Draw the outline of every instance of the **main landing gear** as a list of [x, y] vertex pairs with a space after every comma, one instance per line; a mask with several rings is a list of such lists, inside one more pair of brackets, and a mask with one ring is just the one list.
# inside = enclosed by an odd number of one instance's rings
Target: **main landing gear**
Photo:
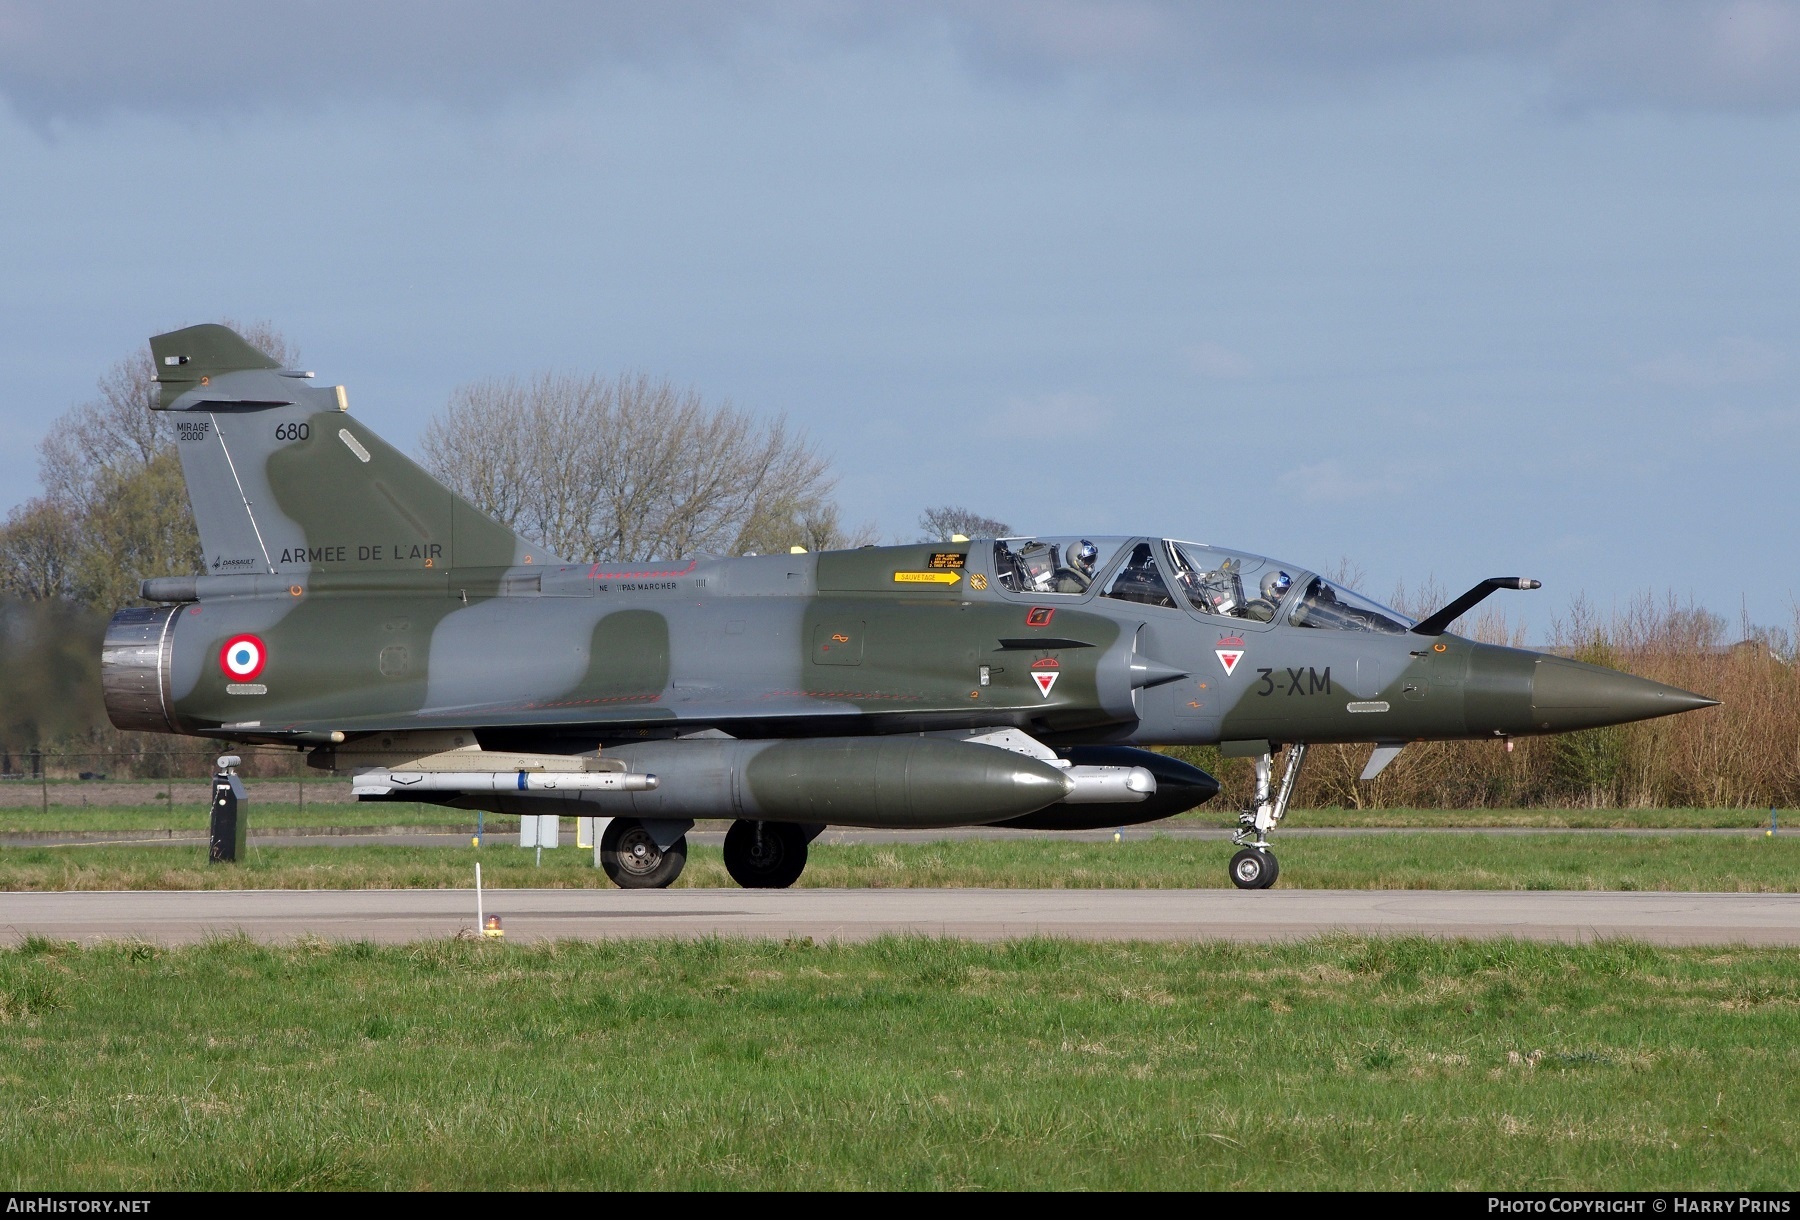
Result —
[[789, 888], [801, 876], [808, 859], [809, 828], [793, 823], [756, 821], [741, 819], [734, 822], [728, 831], [724, 842], [724, 862], [730, 876], [744, 888]]
[[665, 846], [659, 846], [649, 829], [637, 818], [615, 817], [610, 820], [602, 835], [600, 845], [600, 862], [608, 877], [621, 888], [666, 888], [678, 878], [685, 866], [687, 846], [684, 834]]
[[[822, 830], [823, 826], [739, 819], [732, 824], [724, 841], [724, 862], [731, 877], [744, 888], [788, 888], [798, 880], [807, 864], [809, 842]], [[669, 838], [678, 827], [665, 822], [646, 823], [638, 818], [616, 817], [610, 819], [600, 838], [600, 863], [609, 878], [623, 889], [667, 888], [679, 877], [686, 863], [687, 847], [685, 835]]]
[[1256, 792], [1252, 803], [1239, 814], [1239, 828], [1231, 838], [1241, 849], [1232, 858], [1229, 868], [1230, 879], [1239, 889], [1266, 889], [1275, 884], [1279, 871], [1278, 861], [1268, 846], [1268, 833], [1277, 827], [1287, 811], [1307, 749], [1305, 744], [1293, 745], [1278, 788], [1271, 795], [1273, 763], [1272, 754], [1265, 753], [1256, 760]]

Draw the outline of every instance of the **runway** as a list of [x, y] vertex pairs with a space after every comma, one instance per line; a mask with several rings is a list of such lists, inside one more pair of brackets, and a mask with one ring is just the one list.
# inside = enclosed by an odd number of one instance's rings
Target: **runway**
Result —
[[[502, 917], [508, 943], [561, 939], [730, 936], [858, 941], [890, 933], [996, 940], [1038, 935], [1087, 940], [1288, 940], [1335, 932], [1563, 941], [1630, 938], [1668, 945], [1709, 944], [1800, 945], [1800, 895], [1614, 892], [1231, 890], [651, 890], [487, 890], [484, 910]], [[332, 939], [400, 942], [471, 934], [476, 927], [475, 893], [465, 890], [260, 891], [7, 893], [0, 896], [0, 940], [13, 944], [29, 935], [85, 942], [134, 938], [174, 945], [239, 934], [274, 943], [311, 935]]]

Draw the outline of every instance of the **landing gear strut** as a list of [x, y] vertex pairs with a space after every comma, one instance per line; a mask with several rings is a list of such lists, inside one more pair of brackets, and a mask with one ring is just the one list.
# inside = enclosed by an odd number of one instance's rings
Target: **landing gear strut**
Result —
[[1239, 828], [1231, 838], [1242, 849], [1233, 856], [1229, 869], [1233, 884], [1242, 889], [1264, 889], [1274, 885], [1280, 867], [1268, 844], [1268, 834], [1279, 825], [1288, 808], [1308, 748], [1304, 743], [1293, 746], [1278, 788], [1272, 792], [1273, 755], [1265, 753], [1256, 759], [1256, 792], [1252, 803], [1239, 814]]
[[724, 844], [724, 860], [728, 873], [743, 888], [788, 888], [799, 878], [807, 863], [809, 835], [802, 826], [791, 823], [757, 821], [741, 819], [734, 822], [727, 833]]

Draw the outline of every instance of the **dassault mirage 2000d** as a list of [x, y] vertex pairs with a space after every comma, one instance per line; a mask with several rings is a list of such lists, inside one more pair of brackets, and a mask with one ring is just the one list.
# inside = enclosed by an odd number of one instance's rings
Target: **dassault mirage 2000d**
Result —
[[[1410, 742], [1549, 734], [1661, 716], [1716, 703], [1680, 689], [1551, 655], [1472, 642], [1446, 629], [1493, 590], [1538, 587], [1524, 578], [1490, 578], [1419, 623], [1294, 565], [1196, 542], [1157, 537], [1034, 537], [646, 563], [569, 563], [489, 519], [350, 416], [343, 387], [317, 387], [220, 326], [206, 324], [151, 339], [159, 385], [151, 409], [170, 412], [204, 552], [205, 574], [144, 581], [145, 607], [119, 611], [104, 638], [105, 703], [117, 727], [299, 746], [314, 766], [349, 771], [360, 798], [418, 800], [513, 814], [565, 813], [606, 818], [601, 864], [621, 887], [667, 887], [681, 872], [694, 819], [731, 818], [724, 859], [745, 887], [788, 887], [802, 874], [810, 841], [826, 826], [1098, 828], [1156, 820], [1200, 805], [1219, 789], [1207, 773], [1142, 746], [1217, 743], [1225, 755], [1255, 758], [1256, 796], [1242, 814], [1229, 876], [1241, 889], [1268, 887], [1278, 872], [1267, 838], [1284, 816], [1309, 745], [1374, 742], [1367, 779]], [[1288, 764], [1276, 783], [1271, 760], [1285, 750]]]

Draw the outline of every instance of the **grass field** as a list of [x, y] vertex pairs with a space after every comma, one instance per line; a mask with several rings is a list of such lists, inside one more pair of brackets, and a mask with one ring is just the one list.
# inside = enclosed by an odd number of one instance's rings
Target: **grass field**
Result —
[[[1620, 829], [1624, 828], [1754, 828], [1768, 825], [1767, 809], [1598, 809], [1572, 808], [1448, 810], [1443, 809], [1293, 810], [1288, 824], [1297, 827], [1371, 827], [1410, 828], [1483, 827]], [[203, 833], [209, 821], [205, 801], [85, 806], [72, 800], [76, 785], [64, 785], [60, 795], [53, 785], [51, 799], [64, 798], [45, 809], [30, 806], [0, 807], [0, 833], [59, 832], [98, 832], [175, 829]], [[248, 807], [253, 829], [262, 830], [332, 826], [464, 828], [476, 825], [474, 812], [406, 802], [321, 801], [310, 798], [304, 809], [292, 800], [252, 802]], [[1173, 827], [1227, 827], [1235, 825], [1235, 811], [1218, 804], [1161, 823]], [[516, 832], [517, 818], [488, 814], [487, 826]], [[286, 785], [284, 795], [291, 798], [292, 786]]]
[[[1286, 824], [1296, 827], [1365, 827], [1420, 828], [1501, 827], [1553, 829], [1719, 829], [1768, 827], [1768, 809], [1718, 808], [1590, 808], [1432, 809], [1391, 808], [1358, 810], [1333, 808], [1316, 810], [1294, 809]], [[1171, 824], [1182, 824], [1190, 820], [1222, 826], [1235, 825], [1235, 812], [1221, 808], [1207, 808], [1174, 820]]]
[[395, 947], [309, 943], [277, 949], [229, 939], [175, 952], [130, 943], [83, 950], [39, 941], [0, 954], [0, 1178], [7, 1189], [410, 1188], [1095, 1188], [1792, 1189], [1800, 1167], [1800, 958], [1793, 951], [1332, 938], [1283, 946], [1082, 944], [1039, 940], [993, 945], [906, 938], [849, 946], [719, 940], [523, 946], [447, 941]]
[[[52, 805], [46, 810], [31, 808], [0, 808], [0, 833], [65, 832], [116, 832], [171, 829], [204, 835], [209, 823], [209, 810], [202, 804], [102, 806]], [[451, 828], [474, 827], [477, 818], [473, 812], [407, 802], [357, 803], [329, 803], [309, 801], [303, 810], [295, 803], [256, 803], [250, 806], [251, 824], [258, 831], [291, 828], [338, 827], [416, 827]], [[501, 824], [516, 831], [517, 818], [505, 818]], [[489, 815], [489, 825], [499, 822], [497, 815]]]
[[[1800, 892], [1800, 836], [1590, 835], [1441, 835], [1396, 833], [1353, 837], [1291, 837], [1279, 843], [1280, 888], [1561, 889]], [[610, 885], [585, 849], [546, 851], [542, 868], [534, 866], [533, 854], [494, 838], [479, 853], [473, 848], [357, 846], [253, 847], [239, 866], [208, 866], [201, 846], [10, 847], [0, 850], [0, 890], [464, 887], [472, 885], [472, 863], [482, 860], [485, 884], [497, 887], [585, 887]], [[1047, 838], [1031, 840], [969, 840], [914, 844], [814, 844], [802, 887], [1176, 888], [1225, 886], [1229, 843], [1156, 837], [1098, 844]], [[719, 849], [694, 846], [678, 886], [730, 886]]]

